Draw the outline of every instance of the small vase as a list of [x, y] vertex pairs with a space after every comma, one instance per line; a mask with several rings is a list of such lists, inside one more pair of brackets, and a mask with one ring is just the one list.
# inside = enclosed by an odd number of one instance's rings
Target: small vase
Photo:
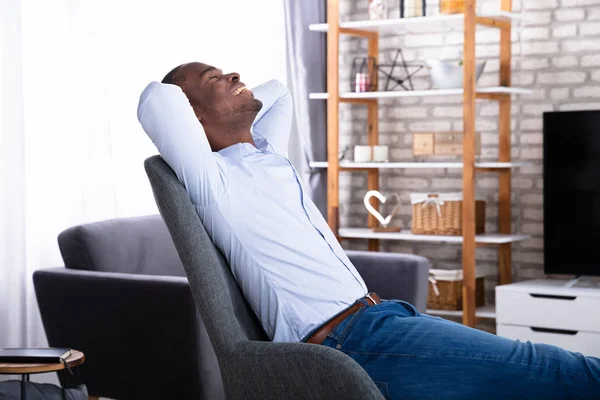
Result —
[[368, 10], [369, 14], [369, 20], [379, 20], [386, 19], [388, 15], [388, 8], [384, 0], [372, 0], [369, 4]]

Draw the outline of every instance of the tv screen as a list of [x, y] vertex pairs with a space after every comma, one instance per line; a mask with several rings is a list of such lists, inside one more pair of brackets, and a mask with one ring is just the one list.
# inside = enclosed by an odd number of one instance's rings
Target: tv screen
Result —
[[566, 111], [544, 112], [543, 117], [543, 185], [544, 249], [544, 272], [550, 274], [589, 275], [600, 275], [600, 110], [595, 111]]

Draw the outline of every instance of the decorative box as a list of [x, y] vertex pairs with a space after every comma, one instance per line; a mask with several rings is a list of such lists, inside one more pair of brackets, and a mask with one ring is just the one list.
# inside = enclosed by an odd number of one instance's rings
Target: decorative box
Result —
[[[463, 310], [462, 288], [463, 280], [463, 270], [457, 270], [430, 269], [429, 275], [429, 281], [427, 307], [428, 309], [449, 310]], [[480, 274], [476, 273], [476, 300], [475, 307], [480, 307], [485, 305], [485, 293], [484, 276]]]
[[[462, 192], [456, 193], [411, 193], [412, 215], [412, 233], [417, 234], [444, 235], [462, 235]], [[476, 234], [481, 234], [485, 232], [485, 201], [482, 199], [476, 199], [475, 204], [475, 230]]]
[[[463, 132], [421, 132], [412, 134], [412, 150], [414, 156], [461, 156], [463, 153]], [[475, 155], [481, 155], [481, 145], [480, 132], [475, 132]]]

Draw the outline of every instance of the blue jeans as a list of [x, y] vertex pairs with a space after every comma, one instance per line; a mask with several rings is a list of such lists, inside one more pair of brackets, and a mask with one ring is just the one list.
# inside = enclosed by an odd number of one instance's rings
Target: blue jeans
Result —
[[322, 344], [344, 352], [361, 365], [376, 383], [386, 399], [561, 399], [600, 399], [600, 359], [565, 350], [554, 346], [508, 339], [455, 322], [420, 313], [410, 303], [399, 300], [389, 300], [370, 307], [363, 299], [364, 307], [338, 324], [330, 333]]

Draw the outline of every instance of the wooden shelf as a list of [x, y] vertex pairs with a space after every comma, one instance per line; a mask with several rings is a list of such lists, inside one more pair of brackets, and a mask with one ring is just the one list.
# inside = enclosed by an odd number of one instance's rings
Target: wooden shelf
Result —
[[[396, 240], [450, 243], [462, 245], [461, 259], [465, 280], [462, 285], [464, 310], [453, 314], [461, 317], [463, 324], [473, 327], [477, 317], [493, 316], [493, 311], [488, 308], [475, 310], [475, 281], [476, 247], [492, 245], [498, 248], [498, 284], [511, 283], [512, 243], [528, 239], [528, 235], [512, 234], [512, 169], [525, 165], [520, 162], [511, 162], [511, 104], [513, 95], [527, 95], [534, 92], [528, 88], [511, 87], [512, 33], [514, 22], [528, 22], [521, 13], [513, 13], [512, 0], [500, 0], [500, 11], [477, 15], [476, 0], [464, 0], [464, 14], [444, 15], [410, 18], [340, 22], [339, 0], [327, 0], [327, 23], [310, 24], [309, 31], [326, 33], [327, 47], [327, 93], [309, 93], [309, 99], [327, 100], [327, 158], [333, 162], [314, 162], [309, 165], [314, 168], [327, 168], [327, 222], [337, 237], [347, 239], [367, 239], [369, 251], [380, 251], [379, 240]], [[380, 170], [390, 168], [452, 168], [462, 170], [463, 215], [462, 222], [467, 229], [459, 236], [415, 235], [410, 232], [374, 232], [368, 228], [339, 228], [340, 212], [339, 173], [345, 171], [367, 171], [367, 190], [380, 190]], [[421, 162], [355, 163], [349, 160], [338, 162], [340, 144], [339, 137], [340, 129], [339, 113], [340, 103], [362, 104], [367, 108], [367, 145], [379, 145], [380, 100], [426, 96], [462, 96], [463, 156], [455, 162]], [[430, 30], [442, 35], [454, 28], [463, 32], [462, 50], [464, 87], [445, 90], [440, 89], [407, 91], [345, 92], [340, 87], [339, 71], [340, 63], [340, 36], [347, 35], [367, 39], [366, 55], [378, 63], [380, 52], [380, 39], [385, 36], [419, 33]], [[503, 234], [474, 235], [476, 186], [477, 173], [498, 172], [498, 208], [497, 231]], [[496, 101], [498, 106], [498, 162], [477, 162], [476, 145], [476, 100]], [[497, 86], [479, 88], [476, 84], [476, 31], [481, 27], [499, 29], [499, 66]], [[370, 214], [364, 226], [376, 226], [377, 220]], [[367, 71], [373, 73], [373, 65]]]
[[[440, 243], [463, 244], [463, 236], [427, 235], [423, 235], [413, 234], [408, 228], [400, 232], [375, 232], [368, 228], [339, 228], [339, 237], [346, 239], [370, 239], [393, 240], [423, 242], [435, 242]], [[475, 242], [481, 244], [499, 245], [523, 241], [529, 239], [530, 235], [520, 234], [509, 234], [488, 233], [475, 236]]]
[[[338, 25], [342, 29], [367, 31], [372, 32], [392, 32], [418, 25], [431, 25], [440, 26], [440, 24], [449, 27], [463, 28], [464, 22], [464, 14], [453, 14], [449, 15], [441, 15], [425, 17], [401, 18], [378, 20], [368, 20], [343, 22]], [[529, 19], [519, 13], [498, 11], [500, 12], [479, 15], [478, 17], [485, 20], [493, 20], [502, 23], [510, 23], [513, 21], [522, 21], [526, 22]], [[328, 33], [328, 24], [323, 23], [309, 25], [309, 31]]]
[[[345, 92], [340, 94], [340, 99], [385, 99], [407, 97], [445, 96], [463, 95], [464, 89], [431, 89], [433, 90], [387, 91], [365, 92]], [[531, 94], [532, 90], [523, 88], [498, 86], [496, 87], [481, 87], [476, 90], [478, 94], [502, 95], [509, 94], [518, 95], [516, 94], [524, 95]], [[328, 93], [310, 93], [308, 98], [316, 100], [326, 100], [328, 97]]]
[[[496, 317], [495, 305], [487, 305], [480, 307], [475, 308], [475, 316], [478, 318], [495, 319]], [[458, 311], [446, 310], [426, 309], [426, 314], [443, 317], [447, 316], [454, 317], [460, 317], [464, 314], [462, 310]]]
[[[364, 162], [342, 161], [338, 164], [340, 168], [349, 169], [424, 169], [436, 168], [463, 169], [463, 162]], [[509, 169], [522, 167], [530, 165], [530, 163], [522, 161], [517, 161], [515, 162], [476, 162], [475, 167], [484, 169]], [[328, 168], [328, 161], [317, 161], [315, 162], [310, 162], [309, 166], [312, 168]]]

